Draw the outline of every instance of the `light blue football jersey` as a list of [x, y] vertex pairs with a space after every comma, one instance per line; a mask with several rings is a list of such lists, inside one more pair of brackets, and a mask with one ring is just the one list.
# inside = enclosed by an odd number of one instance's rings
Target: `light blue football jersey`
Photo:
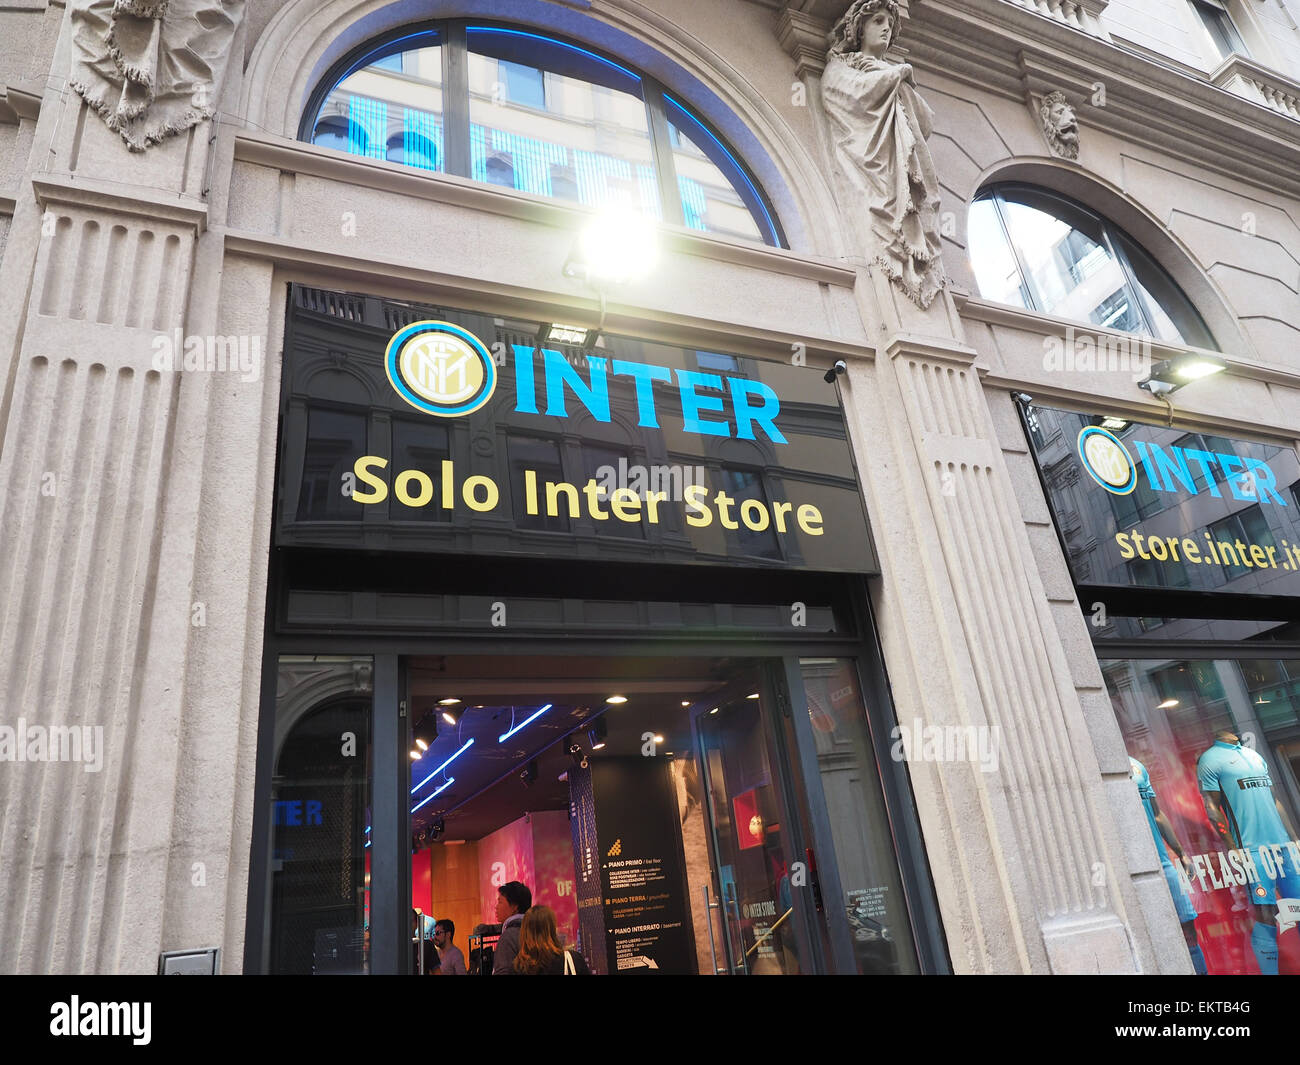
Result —
[[1131, 778], [1135, 781], [1158, 853], [1167, 885], [1173, 899], [1179, 920], [1184, 923], [1195, 919], [1198, 914], [1182, 884], [1167, 849], [1165, 841], [1159, 830], [1155, 814], [1156, 794], [1147, 769], [1141, 762], [1130, 756]]
[[1232, 834], [1239, 848], [1255, 849], [1259, 846], [1286, 842], [1289, 837], [1276, 808], [1271, 777], [1266, 762], [1255, 750], [1218, 740], [1199, 759], [1197, 764], [1198, 782], [1201, 792], [1222, 792]]

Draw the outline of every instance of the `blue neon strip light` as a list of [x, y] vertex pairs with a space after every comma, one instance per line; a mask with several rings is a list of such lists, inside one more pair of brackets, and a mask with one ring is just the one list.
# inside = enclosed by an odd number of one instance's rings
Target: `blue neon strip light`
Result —
[[553, 47], [563, 48], [595, 60], [621, 73], [639, 84], [641, 80], [639, 76], [626, 68], [586, 49], [542, 35], [516, 30], [497, 27], [469, 26], [466, 33], [488, 33], [526, 38], [543, 42]]
[[413, 794], [426, 784], [430, 780], [450, 764], [474, 743], [474, 739], [472, 738], [465, 742], [463, 746], [443, 763], [429, 774], [425, 779], [411, 789], [411, 794]]
[[500, 736], [497, 742], [502, 743], [521, 730], [538, 717], [550, 709], [551, 709], [553, 704], [546, 704], [525, 720]]
[[664, 92], [663, 96], [665, 103], [672, 107], [696, 129], [710, 140], [726, 158], [743, 181], [761, 210], [768, 227], [768, 234], [773, 244], [779, 246], [776, 236], [776, 228], [764, 200], [750, 179], [745, 169], [725, 145], [705, 126], [680, 104]]
[[432, 793], [432, 794], [412, 808], [411, 813], [418, 811], [424, 805], [436, 797], [443, 791], [455, 783], [455, 777], [449, 779]]

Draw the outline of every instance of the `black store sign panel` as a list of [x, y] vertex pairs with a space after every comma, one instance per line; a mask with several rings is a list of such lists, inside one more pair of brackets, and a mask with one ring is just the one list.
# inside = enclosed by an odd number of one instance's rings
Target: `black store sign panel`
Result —
[[603, 758], [592, 761], [591, 767], [603, 907], [607, 973], [623, 975], [694, 974], [697, 968], [695, 945], [690, 914], [676, 790], [664, 758]]
[[1300, 596], [1300, 468], [1294, 448], [1035, 406], [1029, 412], [1030, 437], [1076, 584], [1182, 589], [1211, 593]]
[[277, 544], [464, 554], [555, 556], [670, 563], [726, 564], [874, 574], [878, 569], [835, 388], [815, 369], [610, 336], [601, 347], [581, 348], [539, 340], [543, 324], [293, 286], [285, 351]]

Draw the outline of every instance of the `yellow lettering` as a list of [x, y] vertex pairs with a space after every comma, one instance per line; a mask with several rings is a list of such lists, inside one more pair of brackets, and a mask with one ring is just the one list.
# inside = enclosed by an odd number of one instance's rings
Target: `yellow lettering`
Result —
[[535, 471], [531, 470], [525, 470], [525, 497], [526, 513], [530, 515], [538, 515], [537, 477]]
[[[487, 512], [493, 510], [497, 505], [499, 498], [499, 490], [493, 479], [480, 475], [468, 477], [461, 488], [465, 504], [471, 509], [480, 512]], [[475, 490], [481, 486], [484, 490], [484, 499], [479, 501]]]
[[577, 488], [572, 484], [565, 482], [548, 482], [545, 487], [546, 497], [546, 509], [549, 516], [559, 516], [558, 506], [560, 493], [563, 493], [568, 502], [569, 518], [577, 518], [580, 513]]
[[658, 504], [667, 500], [667, 493], [659, 492], [648, 492], [645, 499], [648, 515], [649, 524], [659, 524], [658, 509]]
[[1118, 533], [1115, 538], [1117, 544], [1120, 550], [1121, 558], [1126, 559], [1134, 559], [1135, 553], [1130, 543], [1128, 534], [1122, 533]]
[[641, 501], [635, 492], [628, 488], [617, 488], [612, 492], [609, 502], [610, 508], [617, 518], [625, 522], [639, 522]]
[[372, 476], [369, 472], [369, 467], [384, 469], [388, 464], [388, 460], [374, 456], [364, 456], [357, 459], [354, 465], [354, 473], [359, 480], [371, 487], [373, 491], [364, 493], [354, 488], [352, 495], [354, 501], [364, 504], [382, 503], [387, 497], [388, 491], [387, 486], [382, 479]]
[[687, 508], [687, 524], [693, 527], [701, 528], [708, 527], [712, 521], [712, 514], [706, 506], [701, 505], [701, 499], [707, 497], [707, 489], [700, 485], [688, 485], [683, 492]]
[[821, 527], [823, 520], [821, 513], [817, 507], [811, 504], [804, 504], [799, 507], [796, 515], [799, 526], [807, 534], [813, 536], [823, 535], [824, 531]]
[[741, 502], [741, 517], [746, 527], [754, 531], [764, 531], [769, 527], [770, 519], [767, 509], [759, 500], [747, 499]]
[[786, 502], [778, 501], [773, 504], [773, 509], [776, 527], [779, 532], [784, 533], [788, 531], [785, 520], [786, 515], [793, 510], [793, 504]]
[[[432, 499], [434, 490], [432, 481], [427, 474], [417, 470], [407, 470], [399, 474], [394, 483], [394, 492], [398, 500], [409, 507], [423, 507]], [[415, 496], [409, 494], [408, 485], [412, 480], [419, 485], [419, 494]]]

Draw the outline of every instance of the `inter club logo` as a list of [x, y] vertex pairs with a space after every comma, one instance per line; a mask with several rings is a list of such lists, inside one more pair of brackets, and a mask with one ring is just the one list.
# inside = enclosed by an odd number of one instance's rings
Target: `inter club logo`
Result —
[[1114, 495], [1128, 495], [1134, 491], [1137, 481], [1136, 466], [1128, 450], [1120, 440], [1107, 430], [1094, 426], [1083, 428], [1078, 437], [1078, 452], [1085, 469], [1095, 482]]
[[385, 368], [391, 384], [404, 401], [422, 412], [440, 417], [458, 417], [477, 411], [491, 398], [496, 384], [496, 367], [491, 355], [481, 341], [463, 328], [447, 322], [427, 320], [412, 323], [393, 335], [386, 349]]

